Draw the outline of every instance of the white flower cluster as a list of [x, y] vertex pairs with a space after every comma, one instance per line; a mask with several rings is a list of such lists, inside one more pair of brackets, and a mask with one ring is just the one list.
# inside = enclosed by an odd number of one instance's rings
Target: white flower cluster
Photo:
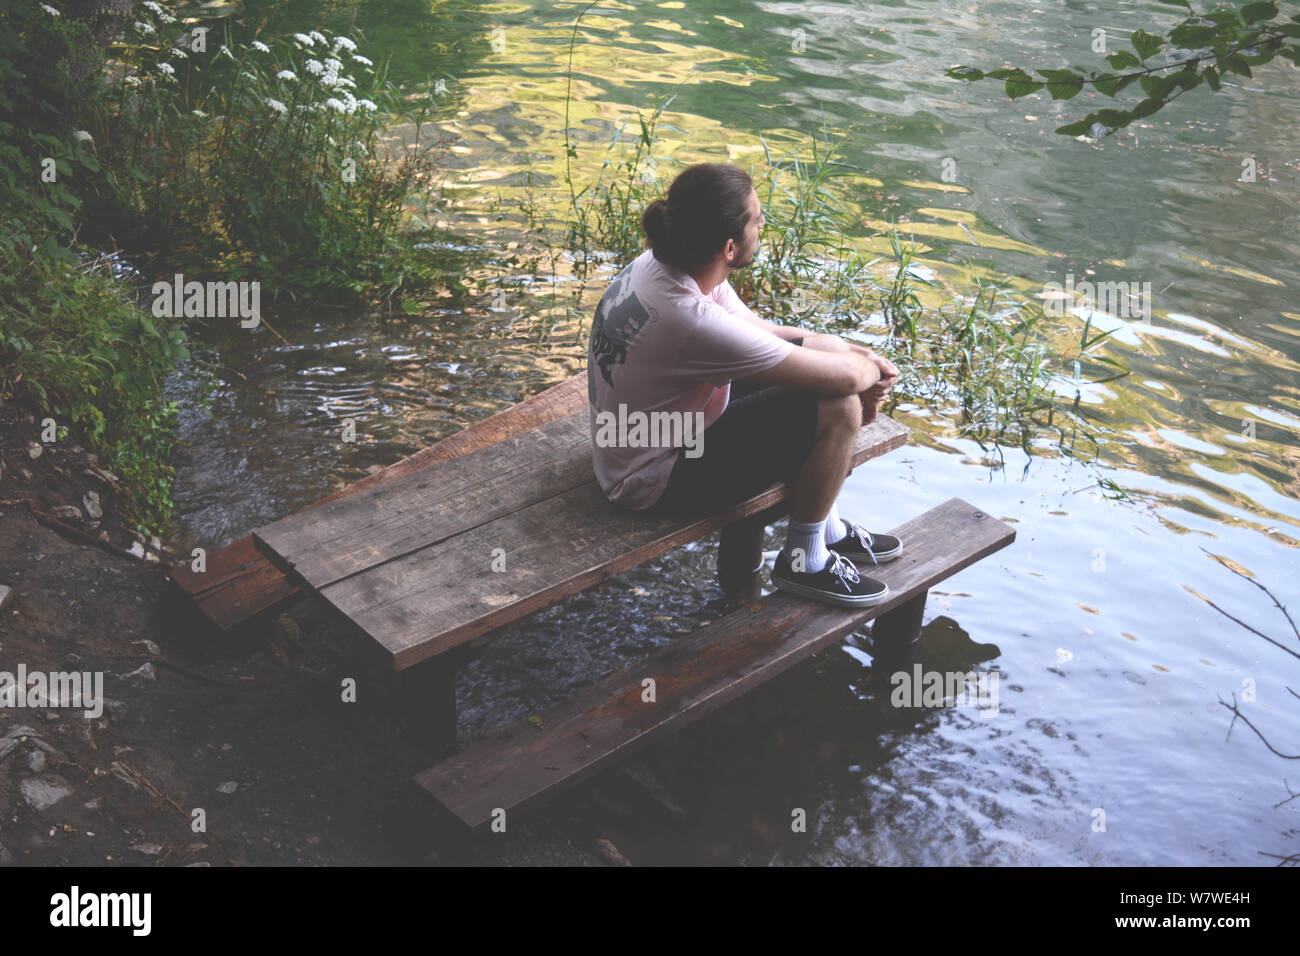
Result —
[[152, 24], [140, 21], [134, 21], [134, 28], [142, 34], [151, 34], [155, 32], [155, 29]]
[[283, 114], [287, 112], [287, 108], [284, 103], [269, 97], [264, 99], [266, 105], [278, 113]]
[[336, 37], [331, 51], [336, 55], [341, 48], [353, 53], [356, 49], [356, 44], [349, 38], [341, 35]]
[[61, 16], [60, 11], [48, 4], [42, 3], [41, 6], [49, 15], [56, 17]]
[[351, 58], [354, 62], [360, 63], [367, 67], [373, 66], [373, 62], [369, 59], [359, 54], [353, 54]]
[[291, 71], [286, 69], [279, 71], [276, 75], [277, 79], [289, 81], [296, 81], [298, 77]]
[[173, 76], [176, 70], [169, 63], [161, 62], [156, 65], [159, 72], [167, 76]]
[[270, 47], [261, 41], [254, 40], [251, 44], [252, 47], [260, 52], [266, 53], [270, 53]]
[[143, 6], [149, 9], [162, 23], [174, 23], [177, 18], [158, 3], [153, 0], [145, 0]]

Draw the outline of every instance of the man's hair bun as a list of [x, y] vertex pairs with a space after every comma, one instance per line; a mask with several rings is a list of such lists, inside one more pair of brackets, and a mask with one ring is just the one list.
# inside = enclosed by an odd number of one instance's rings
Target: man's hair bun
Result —
[[676, 177], [668, 190], [667, 197], [650, 203], [643, 214], [642, 225], [655, 257], [662, 263], [689, 271], [713, 260], [729, 239], [740, 241], [749, 222], [749, 201], [753, 188], [751, 179], [746, 172], [731, 164], [705, 163], [687, 168]]

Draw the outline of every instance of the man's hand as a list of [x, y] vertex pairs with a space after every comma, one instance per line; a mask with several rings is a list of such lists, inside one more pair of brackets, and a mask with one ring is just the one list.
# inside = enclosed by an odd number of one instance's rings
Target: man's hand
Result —
[[880, 405], [899, 378], [899, 370], [891, 361], [869, 349], [864, 350], [869, 359], [875, 363], [880, 371], [880, 378], [876, 383], [860, 395], [863, 411], [863, 424], [870, 424], [877, 418]]

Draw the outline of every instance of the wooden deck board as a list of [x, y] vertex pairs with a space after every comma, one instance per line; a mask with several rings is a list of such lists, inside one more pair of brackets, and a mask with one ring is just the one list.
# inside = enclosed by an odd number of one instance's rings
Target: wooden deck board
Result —
[[[795, 665], [802, 660], [1014, 540], [1015, 529], [955, 497], [892, 531], [906, 542], [903, 557], [869, 572], [891, 586], [890, 601], [860, 610], [837, 608], [778, 592], [767, 599], [759, 611], [739, 610], [673, 643], [644, 662], [625, 669], [581, 691], [575, 699], [541, 716], [542, 730], [534, 722], [522, 722], [418, 774], [416, 781], [468, 825], [476, 826], [488, 820], [496, 807], [518, 808], [542, 798], [651, 743], [661, 732], [678, 729]], [[650, 676], [656, 683], [656, 702], [642, 701], [642, 680]]]

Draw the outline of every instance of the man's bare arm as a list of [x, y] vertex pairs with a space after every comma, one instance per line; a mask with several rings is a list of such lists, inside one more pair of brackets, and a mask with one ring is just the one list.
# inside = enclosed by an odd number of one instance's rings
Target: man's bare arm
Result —
[[873, 386], [880, 379], [880, 371], [877, 365], [865, 356], [848, 351], [826, 351], [808, 348], [793, 348], [789, 355], [774, 367], [749, 377], [763, 384], [781, 385], [833, 397], [844, 397], [861, 394]]

